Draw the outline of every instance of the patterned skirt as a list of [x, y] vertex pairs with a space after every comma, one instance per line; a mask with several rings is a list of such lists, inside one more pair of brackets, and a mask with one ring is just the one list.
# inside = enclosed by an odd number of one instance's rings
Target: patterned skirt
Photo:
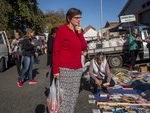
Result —
[[62, 102], [60, 108], [60, 113], [74, 113], [74, 106], [75, 108], [77, 98], [79, 93], [80, 81], [83, 70], [81, 69], [72, 69], [64, 68], [60, 68], [60, 87], [63, 91]]

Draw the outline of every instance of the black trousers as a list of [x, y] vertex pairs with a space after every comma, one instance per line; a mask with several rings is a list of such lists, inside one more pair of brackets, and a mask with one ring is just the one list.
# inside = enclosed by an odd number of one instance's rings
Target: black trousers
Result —
[[[90, 78], [90, 83], [93, 87], [94, 88], [94, 92], [97, 92], [97, 88], [98, 88], [97, 84], [95, 84], [95, 80], [91, 77]], [[105, 83], [107, 83], [107, 77], [106, 75], [104, 79], [102, 79], [102, 86], [101, 84], [102, 89], [106, 90], [105, 89], [107, 88], [103, 87], [104, 82]], [[112, 79], [111, 79], [109, 87], [113, 87], [115, 85], [115, 81]], [[98, 78], [97, 78], [97, 79], [101, 80]]]
[[134, 67], [136, 63], [137, 53], [138, 55], [138, 50], [131, 50], [130, 53], [131, 58], [130, 65], [130, 66]]
[[17, 69], [18, 77], [20, 74], [20, 70], [21, 62], [21, 58], [20, 56], [18, 60], [16, 57], [15, 62], [15, 64]]
[[49, 74], [50, 76], [50, 87], [52, 84], [52, 80], [53, 82], [54, 75], [52, 70], [53, 70], [51, 66], [50, 65], [50, 70], [51, 70]]

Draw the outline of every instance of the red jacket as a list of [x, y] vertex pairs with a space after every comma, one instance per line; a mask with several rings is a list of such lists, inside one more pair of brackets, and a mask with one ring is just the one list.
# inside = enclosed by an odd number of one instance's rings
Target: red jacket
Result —
[[82, 67], [81, 62], [81, 54], [82, 50], [87, 50], [87, 44], [84, 37], [83, 38], [83, 33], [78, 34], [74, 32], [65, 24], [65, 25], [60, 26], [57, 31], [56, 34], [54, 41], [53, 54], [53, 65], [53, 72], [54, 74], [59, 73], [59, 69], [61, 66], [61, 68], [78, 69]]

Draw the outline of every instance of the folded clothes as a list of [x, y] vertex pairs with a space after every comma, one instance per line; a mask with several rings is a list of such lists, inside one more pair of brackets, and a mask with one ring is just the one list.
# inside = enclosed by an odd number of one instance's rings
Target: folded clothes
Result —
[[122, 85], [122, 88], [132, 88], [132, 86], [130, 85]]
[[117, 93], [120, 94], [136, 94], [138, 93], [134, 90], [129, 90], [125, 89], [127, 90], [121, 89], [108, 89], [108, 92], [111, 94]]
[[134, 90], [135, 90], [139, 93], [143, 92], [147, 90], [150, 90], [150, 84], [148, 83], [146, 83], [140, 80], [137, 80], [133, 82], [131, 86], [132, 86]]
[[147, 90], [139, 94], [143, 97], [143, 98], [148, 100], [149, 102], [150, 100], [150, 90]]

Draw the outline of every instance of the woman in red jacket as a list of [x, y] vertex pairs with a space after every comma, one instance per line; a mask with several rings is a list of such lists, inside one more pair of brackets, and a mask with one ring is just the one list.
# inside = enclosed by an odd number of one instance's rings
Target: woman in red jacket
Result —
[[87, 44], [84, 37], [83, 36], [83, 31], [80, 24], [80, 21], [82, 13], [79, 9], [74, 8], [70, 8], [67, 13], [66, 15], [66, 19], [67, 23], [59, 27], [56, 33], [55, 40], [54, 38], [53, 57], [53, 63], [52, 65], [53, 69], [54, 77], [60, 79], [60, 88], [64, 91], [61, 105], [60, 109], [60, 113], [73, 113], [76, 102], [76, 100], [78, 96], [80, 84], [80, 80], [82, 73], [81, 55], [82, 51], [87, 50]]

